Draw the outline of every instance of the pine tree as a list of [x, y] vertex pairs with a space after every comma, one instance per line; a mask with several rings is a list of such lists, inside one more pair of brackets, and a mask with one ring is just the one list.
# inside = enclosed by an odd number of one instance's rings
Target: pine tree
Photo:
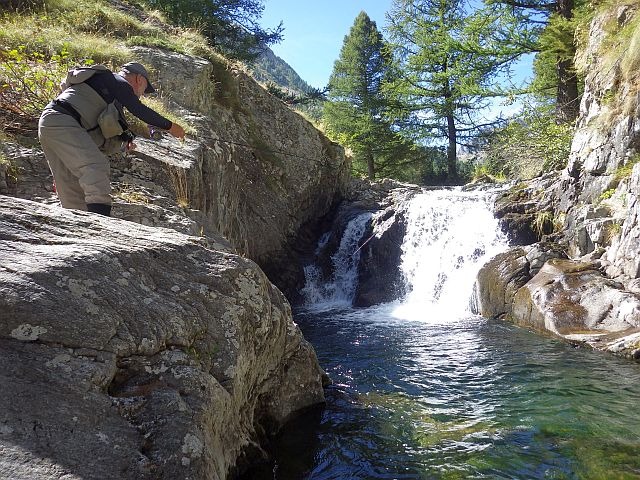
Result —
[[390, 62], [382, 35], [375, 24], [365, 12], [360, 12], [344, 41], [339, 57], [336, 61], [329, 81], [327, 99], [323, 112], [323, 119], [329, 133], [341, 143], [351, 148], [354, 153], [354, 170], [359, 171], [366, 169], [367, 176], [373, 180], [376, 176], [377, 165], [389, 159], [388, 153], [403, 140], [393, 132], [390, 124], [385, 118], [386, 101], [382, 93], [382, 86], [389, 71]]

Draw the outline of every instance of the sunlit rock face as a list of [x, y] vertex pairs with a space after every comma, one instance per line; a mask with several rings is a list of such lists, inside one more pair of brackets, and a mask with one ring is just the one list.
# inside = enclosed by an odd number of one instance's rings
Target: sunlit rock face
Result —
[[513, 299], [517, 292], [538, 273], [548, 260], [558, 258], [567, 258], [562, 246], [553, 243], [541, 242], [534, 245], [522, 247], [514, 247], [507, 251], [499, 254], [494, 257], [481, 268], [477, 276], [476, 290], [479, 309], [478, 313], [486, 317], [497, 317], [508, 316], [513, 313]]
[[606, 277], [602, 272], [602, 263], [597, 260], [588, 262], [568, 260], [559, 245], [537, 244], [530, 247], [517, 247], [495, 257], [480, 270], [477, 282], [478, 302], [481, 315], [489, 317], [504, 317], [519, 325], [558, 335], [568, 340], [588, 344], [592, 347], [635, 358], [640, 355], [640, 344], [637, 337], [640, 330], [640, 296], [625, 289], [623, 285]]
[[[158, 49], [135, 47], [132, 53], [148, 66], [161, 95], [195, 131], [182, 143], [167, 134], [156, 140], [137, 137], [135, 150], [126, 155], [115, 155], [111, 162], [115, 206], [112, 215], [151, 226], [169, 227], [193, 235], [221, 234], [242, 254], [256, 261], [276, 285], [288, 295], [302, 287], [304, 276], [299, 262], [300, 238], [317, 229], [317, 222], [341, 199], [349, 179], [350, 165], [342, 147], [332, 142], [312, 124], [264, 89], [243, 71], [195, 57]], [[28, 148], [5, 144], [0, 149], [11, 161], [19, 173], [17, 181], [0, 163], [0, 194], [9, 194], [28, 199], [56, 202], [48, 169], [39, 147]]]
[[289, 304], [252, 260], [238, 256], [223, 237], [193, 237], [165, 228], [152, 228], [133, 223], [2, 196], [0, 200], [0, 391], [0, 470], [8, 478], [106, 478], [132, 479], [224, 479], [245, 450], [255, 447], [263, 434], [273, 432], [296, 411], [323, 402], [322, 374], [314, 353], [293, 322]]
[[593, 331], [616, 332], [640, 326], [640, 298], [624, 290], [622, 285], [605, 277], [598, 269], [598, 263], [580, 262], [563, 259], [553, 259], [548, 261], [534, 278], [518, 290], [514, 298], [513, 317], [518, 322], [563, 335]]
[[[640, 105], [637, 85], [630, 76], [629, 62], [634, 61], [624, 52], [612, 68], [610, 52], [602, 48], [613, 31], [620, 30], [637, 18], [638, 10], [633, 5], [601, 11], [592, 22], [587, 46], [580, 54], [580, 61], [588, 64], [584, 93], [568, 165], [556, 181], [543, 185], [537, 179], [512, 189], [496, 206], [499, 217], [515, 216], [517, 221], [504, 223], [517, 244], [519, 233], [529, 234], [528, 226], [537, 225], [537, 236], [556, 243], [563, 254], [552, 256], [515, 291], [505, 279], [522, 271], [522, 256], [514, 251], [490, 263], [478, 278], [488, 315], [505, 314], [515, 322], [622, 355], [637, 357], [640, 353], [638, 310], [640, 306], [640, 269], [638, 261], [640, 230], [638, 226], [638, 190], [640, 183], [640, 167], [634, 164], [640, 151]], [[524, 235], [526, 243], [530, 243], [531, 235]]]

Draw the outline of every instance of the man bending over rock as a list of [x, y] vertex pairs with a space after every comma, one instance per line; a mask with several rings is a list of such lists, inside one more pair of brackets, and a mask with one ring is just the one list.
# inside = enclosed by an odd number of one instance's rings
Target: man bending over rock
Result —
[[83, 210], [109, 216], [111, 211], [110, 165], [106, 154], [134, 149], [133, 136], [129, 130], [123, 115], [122, 107], [146, 123], [168, 132], [178, 138], [184, 138], [185, 133], [183, 127], [167, 119], [143, 104], [139, 98], [144, 94], [156, 91], [149, 80], [145, 67], [139, 63], [131, 62], [122, 66], [118, 75], [101, 66], [81, 68], [70, 71], [63, 85], [63, 92], [44, 109], [39, 121], [38, 134], [46, 158], [54, 178], [57, 193], [63, 207]]

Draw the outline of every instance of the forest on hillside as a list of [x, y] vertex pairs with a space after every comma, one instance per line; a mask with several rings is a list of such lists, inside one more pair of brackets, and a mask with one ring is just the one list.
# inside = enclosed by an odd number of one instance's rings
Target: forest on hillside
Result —
[[[588, 33], [589, 24], [599, 7], [585, 0], [485, 0], [481, 3], [464, 0], [394, 0], [384, 26], [378, 26], [363, 10], [356, 18], [344, 41], [328, 84], [322, 92], [302, 89], [302, 93], [292, 92], [287, 78], [269, 85], [270, 91], [305, 112], [335, 141], [348, 148], [353, 157], [353, 173], [373, 179], [388, 177], [420, 184], [458, 184], [474, 179], [498, 180], [533, 177], [549, 171], [563, 168], [567, 162], [574, 125], [579, 109], [584, 73], [574, 60]], [[528, 67], [527, 81], [518, 83], [512, 80], [515, 70]], [[496, 116], [497, 107], [508, 105], [518, 112], [510, 117]], [[275, 63], [269, 62], [276, 73], [281, 67]]]

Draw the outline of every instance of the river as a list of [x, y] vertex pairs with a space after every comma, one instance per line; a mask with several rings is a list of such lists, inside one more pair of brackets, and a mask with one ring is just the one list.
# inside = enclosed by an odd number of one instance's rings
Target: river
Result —
[[319, 356], [320, 363], [334, 383], [326, 389], [327, 406], [300, 417], [283, 430], [270, 449], [275, 461], [250, 472], [248, 478], [265, 479], [640, 479], [640, 365], [583, 348], [576, 348], [560, 340], [527, 331], [500, 320], [485, 319], [474, 314], [473, 285], [478, 270], [487, 259], [508, 247], [491, 213], [492, 192], [435, 191], [416, 196], [407, 207], [408, 229], [403, 246], [402, 266], [409, 293], [398, 302], [361, 309], [350, 308], [356, 278], [354, 254], [370, 214], [354, 218], [334, 259], [336, 271], [331, 284], [319, 284], [310, 267], [306, 289], [307, 304], [296, 312], [295, 319]]

